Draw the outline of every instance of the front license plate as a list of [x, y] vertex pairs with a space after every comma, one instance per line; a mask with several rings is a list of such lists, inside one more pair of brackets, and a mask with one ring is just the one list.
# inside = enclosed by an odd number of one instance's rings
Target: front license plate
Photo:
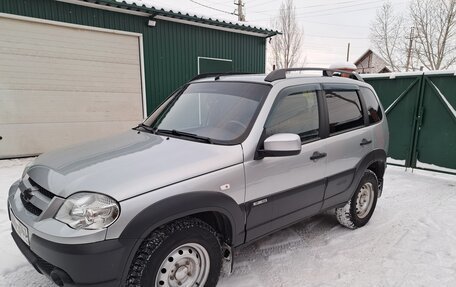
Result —
[[18, 220], [12, 211], [13, 210], [10, 210], [11, 216], [11, 222], [14, 229], [19, 237], [28, 245], [29, 245], [29, 241], [28, 230], [27, 228], [23, 223]]

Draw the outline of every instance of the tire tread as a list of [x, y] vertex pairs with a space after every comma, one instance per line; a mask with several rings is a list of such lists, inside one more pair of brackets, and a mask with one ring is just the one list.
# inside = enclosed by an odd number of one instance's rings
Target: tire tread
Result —
[[[342, 207], [335, 210], [337, 219], [340, 224], [350, 229], [355, 229], [364, 225], [365, 223], [361, 225], [357, 223], [351, 211], [352, 205], [352, 201], [354, 201], [360, 186], [358, 186], [358, 187], [352, 198]], [[361, 186], [362, 181], [367, 177], [373, 176], [375, 180], [376, 184], [378, 181], [376, 174], [372, 171], [368, 169], [369, 170], [366, 170], [361, 180], [360, 184]], [[374, 196], [378, 196], [378, 192], [377, 187], [375, 187], [377, 191]], [[375, 210], [375, 205], [371, 208]], [[369, 218], [367, 221], [371, 218], [369, 216]]]
[[172, 236], [175, 232], [195, 227], [203, 229], [213, 234], [216, 239], [220, 238], [216, 231], [207, 223], [199, 219], [190, 217], [186, 217], [162, 226], [155, 230], [143, 241], [136, 254], [127, 277], [126, 286], [133, 287], [140, 287], [142, 277], [148, 263], [155, 252], [166, 240]]

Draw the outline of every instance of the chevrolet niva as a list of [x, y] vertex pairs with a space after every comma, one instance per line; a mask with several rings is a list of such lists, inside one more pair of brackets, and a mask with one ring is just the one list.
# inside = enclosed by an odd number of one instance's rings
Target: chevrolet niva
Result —
[[[9, 190], [8, 207], [15, 243], [37, 271], [47, 276], [58, 286], [216, 286], [222, 269], [230, 270], [233, 248], [243, 245], [323, 211], [335, 208], [337, 219], [342, 225], [352, 229], [364, 226], [371, 218], [382, 191], [389, 137], [385, 114], [373, 89], [356, 74], [339, 71], [323, 69], [296, 68], [275, 70], [268, 75], [226, 74], [198, 76], [168, 97], [145, 121], [131, 130], [112, 137], [42, 154], [26, 167], [21, 178]], [[289, 72], [306, 70], [319, 71], [317, 75], [301, 75]]]

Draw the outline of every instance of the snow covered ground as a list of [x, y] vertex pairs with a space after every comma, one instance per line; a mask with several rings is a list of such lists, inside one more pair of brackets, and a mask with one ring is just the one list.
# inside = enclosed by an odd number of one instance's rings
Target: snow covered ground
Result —
[[[309, 219], [236, 251], [236, 258], [233, 275], [221, 279], [220, 286], [268, 287], [284, 286], [352, 286], [456, 286], [456, 176], [417, 171], [411, 172], [398, 167], [388, 166], [383, 197], [378, 202], [377, 208], [369, 224], [363, 228], [352, 231], [338, 225], [332, 211]], [[7, 217], [6, 202], [8, 187], [21, 175], [23, 167], [29, 159], [0, 161], [0, 286], [54, 286], [48, 280], [37, 273], [26, 261], [14, 244], [10, 236], [10, 224]]]

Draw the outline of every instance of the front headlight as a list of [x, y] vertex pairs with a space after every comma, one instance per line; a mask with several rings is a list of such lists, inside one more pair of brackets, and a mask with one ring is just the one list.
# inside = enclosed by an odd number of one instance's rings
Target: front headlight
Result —
[[83, 229], [96, 230], [105, 228], [115, 222], [119, 216], [120, 211], [119, 204], [113, 199], [105, 195], [96, 193], [82, 192], [73, 195], [66, 199], [64, 203], [60, 208], [55, 217], [55, 219], [67, 224], [74, 229]]

